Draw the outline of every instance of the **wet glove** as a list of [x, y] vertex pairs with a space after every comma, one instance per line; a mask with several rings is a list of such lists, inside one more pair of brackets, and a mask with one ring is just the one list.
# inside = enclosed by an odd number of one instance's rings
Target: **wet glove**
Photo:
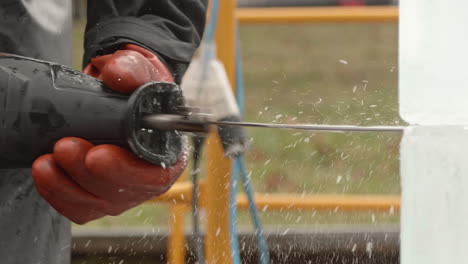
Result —
[[[181, 157], [177, 163], [171, 167], [165, 168], [148, 163], [125, 149], [112, 145], [102, 145], [96, 146], [84, 139], [70, 137], [59, 140], [54, 146], [53, 153], [44, 155], [36, 159], [32, 166], [32, 175], [39, 193], [52, 207], [75, 223], [81, 224], [108, 215], [117, 215], [151, 198], [162, 194], [170, 188], [183, 171], [186, 165], [185, 157]], [[145, 49], [135, 45], [127, 44], [122, 49], [110, 54], [91, 59], [91, 63], [85, 68], [84, 72], [103, 81], [109, 88], [122, 93], [130, 93], [140, 86], [151, 81], [160, 81], [173, 82], [172, 75], [163, 63], [152, 53]]]

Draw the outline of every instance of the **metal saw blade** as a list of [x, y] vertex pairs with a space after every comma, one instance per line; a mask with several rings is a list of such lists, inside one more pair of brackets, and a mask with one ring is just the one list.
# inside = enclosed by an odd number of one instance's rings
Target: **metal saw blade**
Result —
[[165, 114], [161, 115], [150, 115], [143, 118], [142, 123], [143, 127], [151, 129], [171, 130], [175, 130], [191, 132], [208, 132], [210, 125], [221, 126], [235, 126], [260, 128], [283, 129], [309, 131], [349, 132], [402, 132], [405, 128], [405, 126], [365, 126], [343, 125], [310, 124], [290, 124], [270, 123], [248, 122], [216, 121], [200, 118], [201, 119], [184, 116]]

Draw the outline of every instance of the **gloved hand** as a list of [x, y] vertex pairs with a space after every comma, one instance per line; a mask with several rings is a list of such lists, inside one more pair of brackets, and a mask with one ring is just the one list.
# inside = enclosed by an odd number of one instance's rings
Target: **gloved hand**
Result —
[[[80, 224], [108, 215], [117, 215], [153, 197], [160, 195], [168, 190], [183, 171], [186, 165], [186, 158], [182, 157], [174, 166], [167, 168], [154, 165], [139, 158], [131, 152], [113, 145], [103, 145], [95, 146], [91, 143], [83, 139], [70, 137], [59, 140], [53, 149], [53, 153], [44, 155], [35, 160], [32, 166], [32, 173], [38, 193], [46, 200], [59, 212], [74, 222]], [[124, 93], [130, 93], [140, 86], [150, 81], [160, 81], [173, 82], [172, 75], [162, 62], [152, 53], [136, 45], [126, 44], [123, 49], [111, 54], [91, 59], [91, 63], [85, 68], [84, 72], [102, 80], [111, 89]]]
[[91, 59], [91, 63], [85, 67], [83, 72], [94, 77], [102, 80], [110, 88], [116, 91], [124, 93], [131, 93], [140, 86], [151, 81], [175, 82], [172, 75], [164, 64], [151, 52], [141, 47], [131, 44], [126, 44], [122, 50], [115, 51], [115, 53], [94, 58]]

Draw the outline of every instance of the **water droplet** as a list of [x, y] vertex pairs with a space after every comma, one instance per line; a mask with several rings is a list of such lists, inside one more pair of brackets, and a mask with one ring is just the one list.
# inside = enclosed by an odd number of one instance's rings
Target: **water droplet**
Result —
[[373, 244], [372, 242], [368, 242], [366, 245], [366, 251], [368, 254], [369, 258], [373, 257], [372, 256]]
[[339, 174], [336, 180], [336, 183], [339, 184], [341, 182], [342, 178], [341, 174], [340, 176]]

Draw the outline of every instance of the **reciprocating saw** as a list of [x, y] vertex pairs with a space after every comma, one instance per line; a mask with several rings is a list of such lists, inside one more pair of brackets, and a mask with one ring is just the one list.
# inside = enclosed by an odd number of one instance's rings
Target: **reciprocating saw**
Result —
[[142, 158], [155, 164], [170, 166], [175, 163], [184, 150], [184, 140], [181, 132], [207, 133], [212, 125], [234, 128], [219, 133], [229, 133], [226, 137], [235, 142], [245, 143], [245, 133], [238, 131], [234, 127], [258, 127], [322, 131], [374, 131], [401, 132], [405, 127], [395, 127], [375, 126], [371, 127], [301, 124], [271, 124], [213, 120], [208, 114], [193, 110], [185, 105], [183, 93], [179, 86], [172, 83], [156, 82], [145, 84], [130, 95], [118, 93], [108, 88], [99, 80], [80, 72], [58, 64], [9, 54], [0, 54], [0, 167], [29, 167], [34, 159], [43, 154], [51, 151], [55, 142], [61, 138], [71, 136], [84, 138], [96, 144], [115, 144], [129, 149]]

